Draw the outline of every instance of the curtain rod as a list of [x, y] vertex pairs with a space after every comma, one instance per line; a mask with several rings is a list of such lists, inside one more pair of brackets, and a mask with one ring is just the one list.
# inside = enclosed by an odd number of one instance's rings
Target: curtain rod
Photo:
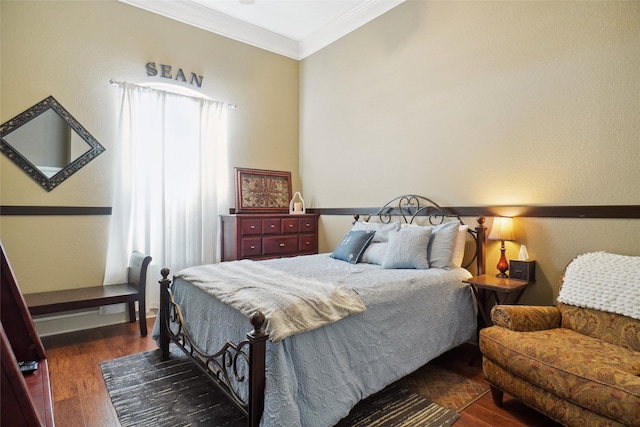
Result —
[[[168, 93], [179, 96], [183, 96], [188, 98], [199, 99], [206, 99], [214, 102], [218, 102], [222, 104], [228, 108], [235, 110], [238, 108], [237, 104], [233, 104], [227, 103], [221, 101], [213, 100], [205, 96], [199, 97], [188, 95], [181, 93], [168, 90], [160, 89], [149, 86], [128, 82], [123, 82], [112, 79], [108, 82], [112, 85], [121, 87], [127, 84], [137, 87], [159, 92]], [[174, 86], [177, 88], [183, 88], [180, 86]]]

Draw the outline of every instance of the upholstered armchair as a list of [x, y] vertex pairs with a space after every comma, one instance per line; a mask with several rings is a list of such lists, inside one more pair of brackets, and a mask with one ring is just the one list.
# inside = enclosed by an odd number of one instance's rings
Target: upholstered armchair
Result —
[[[504, 391], [566, 426], [640, 426], [640, 319], [600, 309], [589, 308], [558, 302], [558, 306], [495, 306], [491, 314], [494, 325], [480, 331], [480, 349], [483, 355], [483, 375], [490, 386], [495, 404], [501, 407]], [[589, 294], [610, 286], [618, 286], [619, 279], [603, 279], [594, 287], [580, 284], [584, 277], [572, 271], [569, 264], [565, 272], [562, 287], [569, 279], [573, 286], [584, 286], [584, 293]], [[636, 298], [640, 293], [640, 275], [624, 279], [620, 289], [625, 300]], [[640, 269], [640, 257], [625, 257], [630, 258]], [[595, 260], [586, 258], [579, 268]]]

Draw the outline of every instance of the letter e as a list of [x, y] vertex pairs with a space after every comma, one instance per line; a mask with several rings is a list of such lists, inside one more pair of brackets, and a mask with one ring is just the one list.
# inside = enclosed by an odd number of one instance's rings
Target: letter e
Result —
[[160, 65], [161, 71], [162, 69], [161, 77], [170, 79], [172, 78], [171, 73], [172, 68], [171, 65], [161, 64]]

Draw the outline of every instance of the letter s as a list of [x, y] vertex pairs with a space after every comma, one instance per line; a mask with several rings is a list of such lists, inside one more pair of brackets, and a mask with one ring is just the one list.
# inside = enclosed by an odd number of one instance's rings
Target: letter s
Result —
[[150, 76], [156, 76], [158, 73], [155, 62], [148, 62], [146, 65], [147, 75]]

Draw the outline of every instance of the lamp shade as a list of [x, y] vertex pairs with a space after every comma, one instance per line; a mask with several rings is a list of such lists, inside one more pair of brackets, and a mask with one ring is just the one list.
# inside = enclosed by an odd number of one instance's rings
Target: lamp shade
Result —
[[493, 222], [492, 227], [488, 236], [488, 239], [490, 240], [511, 241], [516, 239], [513, 232], [513, 218], [509, 217], [496, 217]]

